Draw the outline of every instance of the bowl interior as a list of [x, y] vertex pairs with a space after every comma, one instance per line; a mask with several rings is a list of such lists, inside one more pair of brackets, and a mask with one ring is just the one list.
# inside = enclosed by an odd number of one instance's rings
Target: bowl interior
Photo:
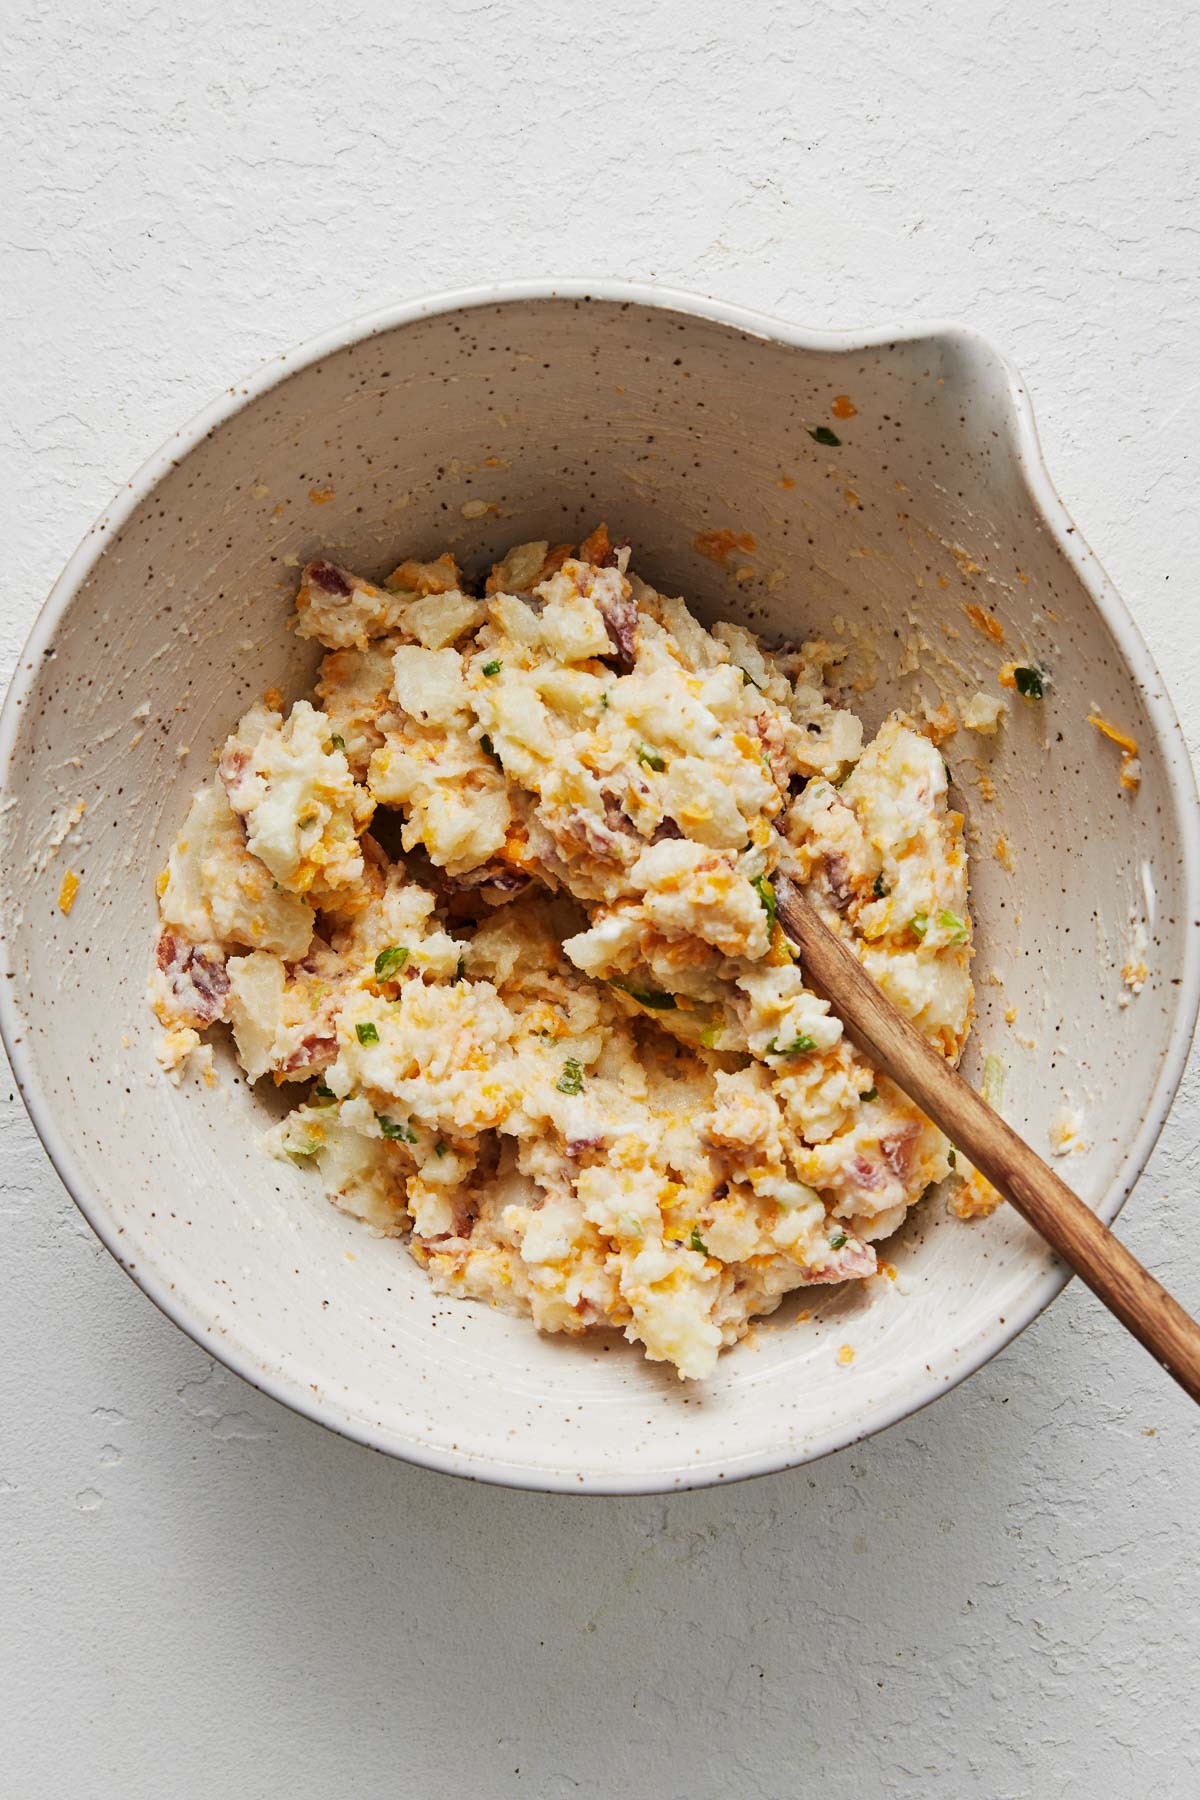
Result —
[[[526, 537], [576, 538], [601, 519], [634, 546], [634, 567], [702, 610], [775, 632], [843, 638], [865, 720], [997, 687], [1000, 664], [1037, 661], [1052, 677], [1043, 702], [1015, 697], [996, 738], [960, 731], [943, 745], [974, 849], [978, 1014], [966, 1071], [991, 1052], [1005, 1065], [1004, 1112], [1043, 1151], [1055, 1112], [1078, 1107], [1086, 1144], [1066, 1176], [1107, 1213], [1122, 1199], [1130, 1145], [1158, 1101], [1184, 957], [1185, 877], [1158, 697], [1133, 670], [1076, 566], [1042, 516], [1017, 444], [1010, 371], [985, 345], [958, 332], [854, 349], [778, 341], [667, 306], [542, 297], [441, 312], [382, 330], [301, 366], [236, 409], [167, 469], [118, 527], [101, 520], [61, 618], [35, 639], [8, 712], [11, 741], [0, 841], [10, 1034], [16, 1065], [59, 1166], [108, 1243], [151, 1292], [216, 1353], [282, 1397], [375, 1444], [447, 1467], [545, 1485], [643, 1488], [734, 1475], [801, 1459], [894, 1419], [1004, 1340], [1047, 1288], [1053, 1262], [1014, 1214], [964, 1225], [931, 1195], [886, 1252], [897, 1278], [788, 1305], [724, 1358], [712, 1382], [687, 1388], [616, 1339], [540, 1340], [525, 1321], [435, 1296], [404, 1250], [335, 1214], [307, 1179], [264, 1158], [255, 1141], [274, 1108], [223, 1060], [219, 1085], [172, 1088], [158, 1072], [144, 986], [155, 925], [154, 879], [214, 747], [268, 684], [300, 694], [316, 658], [286, 629], [298, 566], [319, 550], [370, 575], [449, 546], [471, 572]], [[1122, 789], [1120, 751], [1087, 721], [1096, 710], [1140, 742], [1141, 790]], [[1131, 998], [1120, 969], [1144, 961], [1145, 991]], [[69, 916], [58, 905], [67, 870], [80, 878]]]

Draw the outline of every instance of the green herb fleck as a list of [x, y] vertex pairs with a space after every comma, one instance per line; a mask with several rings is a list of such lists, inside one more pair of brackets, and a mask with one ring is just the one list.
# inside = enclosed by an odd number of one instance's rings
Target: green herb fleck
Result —
[[446, 1154], [447, 1148], [445, 1141], [439, 1139], [434, 1146], [434, 1152], [437, 1157], [441, 1158]]
[[374, 962], [374, 972], [376, 977], [382, 979], [389, 978], [403, 969], [410, 955], [409, 948], [402, 946], [389, 946], [378, 953]]
[[780, 1046], [776, 1037], [767, 1044], [767, 1055], [787, 1056], [810, 1052], [816, 1048], [816, 1043], [808, 1034], [800, 1033], [790, 1043]]
[[360, 1045], [365, 1045], [369, 1043], [377, 1043], [379, 1039], [376, 1025], [371, 1021], [357, 1023], [355, 1027], [357, 1039]]
[[999, 1110], [1002, 1104], [1006, 1082], [1006, 1067], [1002, 1058], [994, 1054], [988, 1054], [985, 1058], [983, 1079], [981, 1090], [983, 1098], [995, 1109]]
[[819, 444], [830, 447], [840, 447], [842, 440], [827, 426], [821, 425], [815, 428], [809, 428], [809, 434], [812, 439]]
[[761, 875], [753, 880], [752, 884], [767, 915], [767, 923], [768, 937], [773, 931], [777, 910], [777, 901], [773, 884], [767, 876]]
[[756, 690], [761, 691], [760, 685], [749, 673], [745, 668], [739, 665], [742, 678], [743, 685], [749, 685], [755, 688]]
[[707, 1256], [709, 1252], [700, 1234], [698, 1227], [692, 1226], [689, 1242], [690, 1249], [702, 1255]]
[[884, 879], [881, 871], [876, 877], [873, 886], [873, 892], [876, 898], [885, 898], [890, 891]]
[[337, 1097], [325, 1082], [317, 1082], [314, 1089], [314, 1099], [326, 1106], [335, 1102]]
[[610, 704], [608, 691], [604, 691], [601, 695], [601, 709], [608, 709]]
[[847, 1233], [841, 1232], [837, 1236], [830, 1240], [830, 1248], [835, 1251], [840, 1249], [847, 1243]]
[[950, 1168], [955, 1169], [957, 1160], [955, 1147], [950, 1147], [947, 1152], [947, 1158]]
[[1034, 699], [1043, 699], [1045, 690], [1045, 673], [1036, 667], [1016, 667], [1013, 672], [1016, 688], [1023, 697]]
[[928, 929], [928, 914], [922, 911], [913, 915], [909, 922], [909, 928], [920, 941], [924, 939]]
[[876, 1086], [858, 1096], [863, 1103], [875, 1102], [878, 1098], [878, 1090]]
[[465, 957], [461, 952], [457, 961], [455, 976], [456, 983], [464, 980], [465, 976]]
[[623, 992], [642, 1006], [655, 1010], [674, 1010], [677, 1006], [676, 998], [672, 994], [659, 990], [639, 988], [620, 979], [613, 979], [611, 985]]
[[639, 745], [637, 752], [637, 761], [654, 771], [659, 772], [665, 770], [666, 764], [662, 755], [644, 745]]
[[491, 659], [482, 666], [482, 674], [486, 677], [494, 677], [501, 671], [502, 665], [502, 661], [498, 659]]
[[310, 1140], [303, 1140], [298, 1144], [294, 1144], [286, 1146], [286, 1153], [291, 1159], [299, 1161], [306, 1161], [316, 1156], [323, 1146]]
[[952, 911], [947, 909], [939, 912], [936, 917], [936, 923], [939, 929], [947, 934], [949, 940], [952, 944], [961, 945], [966, 941], [967, 929], [965, 921]]
[[385, 1116], [376, 1114], [376, 1118], [384, 1138], [390, 1141], [400, 1141], [414, 1145], [417, 1141], [417, 1134], [409, 1124], [395, 1121]]
[[344, 752], [346, 748], [345, 739], [339, 734], [336, 733], [331, 736], [330, 743], [333, 748]]
[[581, 1093], [583, 1084], [583, 1072], [581, 1064], [575, 1057], [566, 1058], [562, 1074], [556, 1083], [556, 1089], [564, 1094], [574, 1096]]

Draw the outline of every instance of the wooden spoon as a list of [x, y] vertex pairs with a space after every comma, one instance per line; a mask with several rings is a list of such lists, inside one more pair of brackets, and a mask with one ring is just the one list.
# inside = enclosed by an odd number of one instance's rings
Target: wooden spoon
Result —
[[832, 1003], [851, 1039], [905, 1091], [1020, 1213], [1187, 1392], [1200, 1403], [1200, 1327], [1084, 1203], [987, 1104], [883, 994], [795, 885], [779, 872], [774, 878], [778, 920], [799, 949], [806, 982]]

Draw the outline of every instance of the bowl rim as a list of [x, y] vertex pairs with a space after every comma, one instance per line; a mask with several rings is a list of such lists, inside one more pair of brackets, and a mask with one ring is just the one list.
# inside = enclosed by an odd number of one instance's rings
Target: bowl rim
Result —
[[[0, 793], [6, 792], [24, 701], [38, 678], [43, 652], [112, 539], [165, 475], [215, 430], [291, 375], [354, 344], [427, 318], [500, 304], [557, 300], [616, 302], [683, 313], [795, 348], [820, 352], [856, 351], [929, 340], [986, 355], [1004, 379], [1007, 414], [1004, 438], [1034, 506], [1109, 629], [1139, 687], [1162, 754], [1181, 859], [1187, 917], [1183, 958], [1168, 1037], [1146, 1115], [1095, 1209], [1106, 1223], [1115, 1218], [1146, 1166], [1182, 1078], [1200, 1006], [1200, 835], [1189, 827], [1198, 807], [1195, 770], [1167, 687], [1123, 600], [1074, 524], [1047, 471], [1025, 383], [1011, 362], [979, 330], [953, 321], [916, 322], [857, 330], [807, 328], [758, 310], [665, 286], [600, 279], [531, 279], [476, 285], [403, 301], [344, 322], [264, 361], [252, 374], [227, 388], [149, 456], [90, 526], [46, 598], [21, 651], [0, 712]], [[774, 1443], [733, 1463], [712, 1459], [663, 1471], [585, 1473], [411, 1441], [373, 1424], [279, 1369], [264, 1367], [141, 1261], [132, 1267], [122, 1254], [119, 1228], [93, 1192], [86, 1172], [60, 1135], [16, 1006], [10, 940], [0, 932], [0, 1031], [19, 1091], [51, 1163], [84, 1217], [114, 1258], [166, 1317], [227, 1368], [290, 1409], [362, 1445], [437, 1471], [528, 1490], [609, 1495], [672, 1492], [794, 1468], [857, 1442], [912, 1415], [966, 1378], [1014, 1340], [1060, 1294], [1071, 1273], [1055, 1258], [1018, 1306], [930, 1364], [908, 1392], [869, 1413], [861, 1429], [841, 1425], [802, 1443]]]

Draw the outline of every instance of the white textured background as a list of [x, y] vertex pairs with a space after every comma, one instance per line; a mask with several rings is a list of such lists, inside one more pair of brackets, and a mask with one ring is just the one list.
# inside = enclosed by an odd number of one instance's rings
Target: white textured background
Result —
[[[0, 1656], [0, 1792], [17, 1800], [353, 1796], [829, 1800], [1182, 1796], [1197, 1793], [1200, 1451], [1192, 1409], [1085, 1294], [1073, 1288], [1004, 1356], [929, 1412], [819, 1466], [732, 1489], [642, 1502], [535, 1497], [474, 1487], [387, 1462], [304, 1423], [211, 1366], [122, 1276], [75, 1214], [7, 1086], [0, 1096]], [[424, 291], [500, 276], [579, 273], [654, 278], [832, 326], [958, 315], [991, 333], [1030, 378], [1052, 473], [1139, 619], [1196, 743], [1199, 736], [1200, 14], [1174, 0], [928, 4], [925, 0], [628, 0], [605, 6], [513, 0], [286, 6], [19, 0], [5, 11], [0, 239], [0, 488], [7, 501], [0, 599], [0, 676], [7, 676], [40, 601], [93, 514], [167, 432], [259, 359], [351, 314]], [[1200, 1308], [1200, 1086], [1195, 1071], [1121, 1227], [1134, 1249]]]

